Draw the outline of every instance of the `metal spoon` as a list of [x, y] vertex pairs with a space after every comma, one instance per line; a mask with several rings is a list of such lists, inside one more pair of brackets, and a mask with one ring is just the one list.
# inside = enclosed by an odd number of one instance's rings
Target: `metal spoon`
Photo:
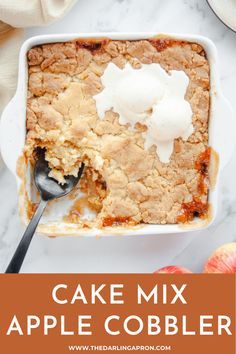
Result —
[[41, 152], [36, 163], [34, 171], [34, 178], [36, 186], [39, 191], [41, 196], [41, 200], [36, 211], [29, 224], [16, 250], [14, 255], [7, 268], [5, 273], [19, 273], [21, 267], [30, 244], [40, 219], [44, 211], [48, 201], [64, 196], [70, 192], [76, 185], [80, 179], [84, 169], [84, 164], [82, 163], [78, 173], [78, 177], [70, 176], [66, 176], [65, 179], [66, 183], [62, 185], [58, 184], [58, 182], [52, 178], [48, 176], [50, 169], [47, 162], [44, 157], [44, 153]]

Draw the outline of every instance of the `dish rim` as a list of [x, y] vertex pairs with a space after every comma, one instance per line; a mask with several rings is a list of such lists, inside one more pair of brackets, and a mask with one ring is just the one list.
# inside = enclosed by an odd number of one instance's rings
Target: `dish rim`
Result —
[[[231, 107], [223, 95], [220, 86], [217, 64], [217, 55], [216, 48], [213, 42], [206, 37], [197, 35], [168, 33], [144, 32], [124, 32], [108, 33], [104, 33], [79, 33], [42, 35], [31, 37], [24, 42], [21, 48], [19, 58], [19, 64], [18, 83], [16, 93], [5, 109], [2, 115], [0, 134], [0, 145], [4, 161], [16, 178], [18, 189], [20, 188], [21, 181], [16, 172], [17, 161], [20, 156], [25, 143], [25, 120], [28, 71], [26, 55], [29, 49], [36, 45], [50, 43], [71, 41], [76, 39], [91, 38], [107, 38], [115, 40], [137, 40], [155, 38], [170, 38], [198, 43], [202, 45], [207, 55], [210, 67], [210, 78], [211, 84], [210, 89], [211, 103], [209, 123], [209, 143], [220, 156], [219, 170], [214, 188], [209, 191], [209, 202], [212, 208], [211, 217], [205, 221], [199, 220], [188, 225], [174, 224], [168, 224], [162, 225], [156, 224], [150, 225], [144, 224], [137, 227], [128, 227], [124, 226], [118, 227], [108, 227], [104, 229], [79, 229], [75, 227], [61, 226], [59, 228], [54, 225], [39, 225], [38, 231], [44, 234], [56, 236], [82, 235], [91, 236], [98, 236], [115, 234], [124, 235], [168, 234], [188, 232], [208, 228], [216, 218], [219, 181], [219, 175], [229, 160], [235, 147], [234, 139], [230, 139], [230, 146], [225, 147], [225, 139], [228, 135], [233, 136], [232, 131], [234, 131], [235, 124]], [[221, 115], [227, 111], [228, 125], [224, 123]], [[22, 118], [17, 121], [14, 117], [20, 113]], [[19, 203], [23, 208], [23, 201], [19, 197]]]

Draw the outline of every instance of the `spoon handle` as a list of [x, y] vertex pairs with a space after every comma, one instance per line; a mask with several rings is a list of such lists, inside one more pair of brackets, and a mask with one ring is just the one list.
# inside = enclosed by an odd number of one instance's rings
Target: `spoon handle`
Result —
[[5, 273], [19, 273], [21, 267], [28, 249], [36, 229], [40, 219], [44, 211], [47, 204], [47, 201], [46, 201], [42, 199], [41, 200], [35, 213], [30, 221], [20, 242], [16, 250], [14, 255], [11, 260], [7, 268]]

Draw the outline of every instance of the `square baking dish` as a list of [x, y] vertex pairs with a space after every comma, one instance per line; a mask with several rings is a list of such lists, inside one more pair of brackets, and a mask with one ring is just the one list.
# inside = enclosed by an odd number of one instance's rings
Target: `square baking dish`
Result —
[[7, 166], [15, 176], [18, 188], [19, 200], [19, 209], [24, 223], [28, 224], [28, 218], [26, 210], [28, 201], [25, 197], [26, 192], [32, 198], [32, 176], [29, 170], [25, 170], [24, 174], [24, 184], [17, 172], [17, 162], [21, 156], [25, 144], [26, 128], [26, 104], [28, 77], [27, 54], [28, 50], [37, 45], [49, 43], [72, 41], [76, 39], [97, 38], [107, 38], [115, 40], [137, 40], [155, 38], [170, 38], [192, 42], [200, 44], [205, 50], [210, 66], [210, 93], [211, 103], [209, 121], [209, 144], [214, 151], [210, 168], [213, 181], [209, 193], [210, 214], [208, 218], [203, 220], [197, 219], [187, 224], [159, 225], [149, 225], [145, 224], [136, 226], [114, 226], [101, 229], [80, 229], [74, 224], [65, 223], [62, 218], [70, 202], [69, 198], [61, 200], [55, 203], [53, 207], [53, 212], [44, 216], [38, 228], [38, 232], [53, 236], [75, 236], [82, 235], [87, 236], [118, 235], [141, 235], [179, 233], [192, 231], [202, 229], [207, 227], [215, 220], [217, 209], [218, 182], [220, 173], [229, 160], [233, 152], [235, 143], [234, 135], [235, 127], [235, 123], [232, 110], [228, 102], [222, 94], [220, 87], [217, 64], [217, 55], [215, 46], [212, 41], [205, 37], [195, 35], [144, 33], [88, 33], [84, 34], [46, 35], [33, 37], [25, 41], [20, 51], [19, 64], [18, 86], [15, 95], [5, 109], [2, 115], [0, 133], [0, 140], [2, 156]]

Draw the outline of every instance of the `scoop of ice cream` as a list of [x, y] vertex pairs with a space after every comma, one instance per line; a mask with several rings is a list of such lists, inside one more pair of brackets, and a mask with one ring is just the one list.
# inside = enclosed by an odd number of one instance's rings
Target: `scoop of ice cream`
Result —
[[157, 146], [157, 154], [161, 162], [168, 163], [173, 150], [174, 139], [179, 138], [186, 140], [193, 133], [192, 116], [192, 112], [190, 104], [184, 98], [189, 81], [188, 76], [182, 71], [171, 71], [169, 75], [160, 65], [155, 63], [147, 65], [144, 64], [140, 69], [134, 69], [127, 63], [124, 69], [120, 69], [112, 63], [109, 63], [101, 79], [104, 88], [102, 92], [94, 96], [99, 117], [103, 119], [107, 110], [111, 109], [119, 114], [119, 120], [120, 124], [125, 124], [129, 123], [132, 128], [138, 122], [147, 125], [147, 130], [143, 135], [145, 142], [145, 148], [149, 148], [152, 144]]
[[148, 133], [145, 133], [145, 147], [148, 148], [154, 144], [157, 146], [158, 154], [162, 162], [168, 163], [171, 154], [173, 149], [173, 143], [175, 138], [182, 137], [185, 141], [193, 132], [192, 120], [191, 118], [192, 112], [190, 104], [186, 101], [183, 102], [175, 98], [164, 100], [155, 106], [153, 113], [152, 119], [147, 123], [148, 129]]
[[155, 144], [156, 141], [164, 142], [173, 140], [181, 136], [184, 139], [188, 138], [189, 134], [193, 134], [193, 129], [191, 115], [192, 117], [192, 112], [190, 104], [186, 101], [181, 101], [175, 98], [171, 98], [167, 100], [164, 100], [154, 107], [153, 113], [151, 119], [147, 123], [148, 129], [147, 140], [153, 140], [149, 145]]
[[141, 73], [137, 70], [135, 71], [131, 69], [133, 71], [128, 75], [117, 82], [117, 86], [114, 90], [114, 94], [113, 99], [114, 104], [113, 109], [120, 114], [120, 122], [125, 124], [129, 123], [133, 126], [138, 120], [141, 124], [152, 112], [153, 106], [157, 104], [163, 96], [164, 90], [159, 81], [151, 76], [150, 73], [146, 73], [142, 71]]

